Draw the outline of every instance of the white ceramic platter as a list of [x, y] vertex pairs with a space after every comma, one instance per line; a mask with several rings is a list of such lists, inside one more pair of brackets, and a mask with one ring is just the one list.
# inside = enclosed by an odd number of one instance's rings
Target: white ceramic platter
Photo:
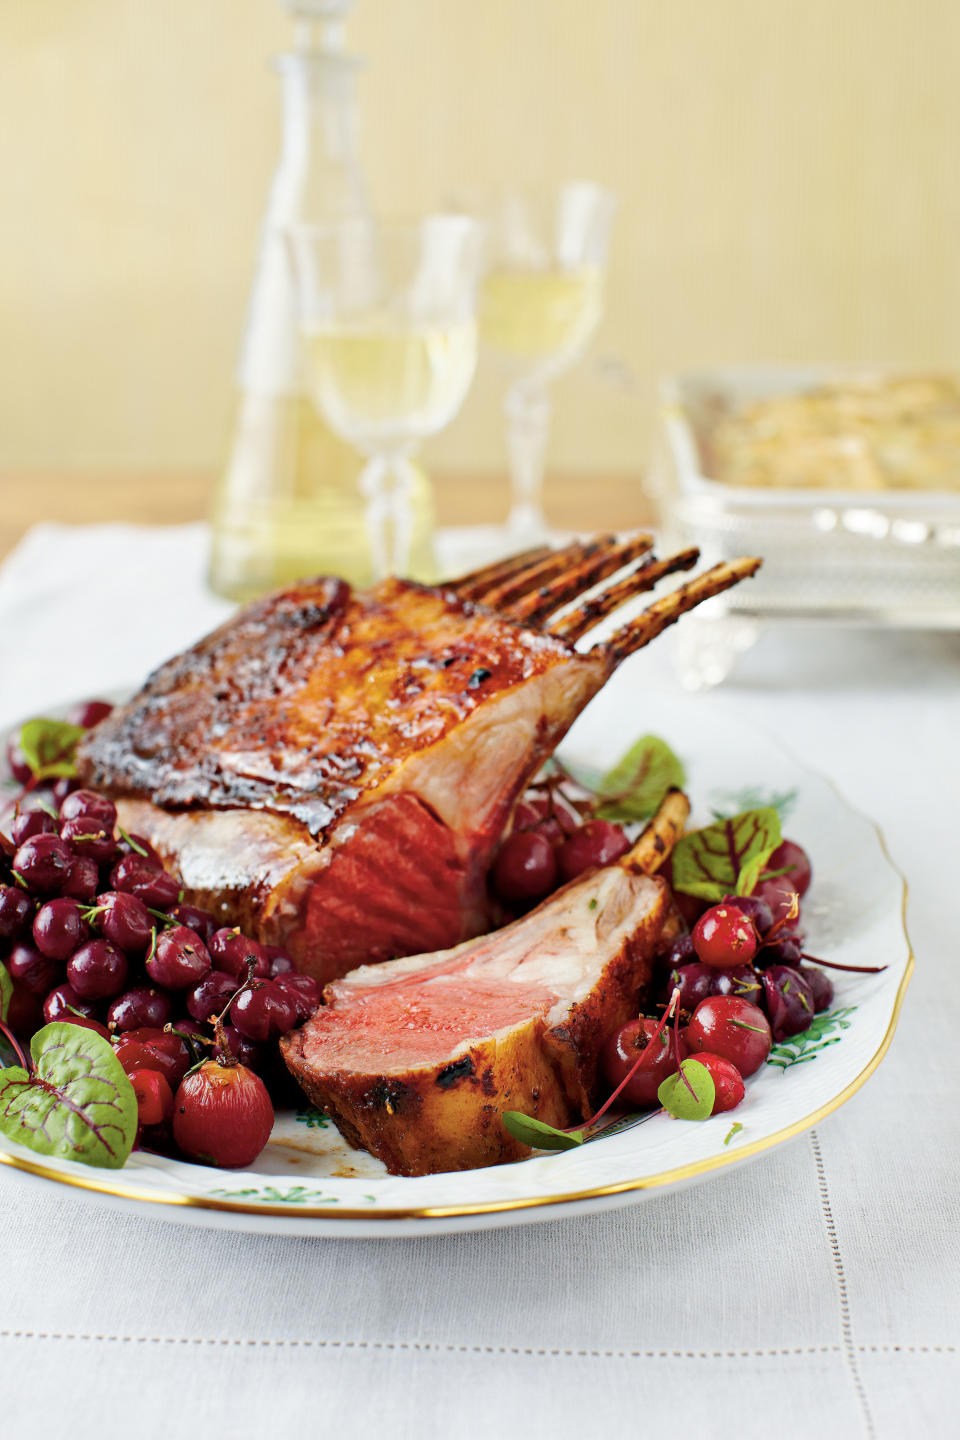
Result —
[[[850, 1098], [876, 1068], [889, 1045], [913, 963], [903, 918], [905, 889], [874, 824], [851, 809], [830, 783], [800, 766], [771, 737], [747, 726], [718, 724], [706, 698], [651, 701], [637, 717], [635, 697], [615, 681], [587, 709], [562, 747], [564, 757], [594, 769], [611, 765], [641, 732], [666, 738], [686, 763], [695, 823], [707, 823], [714, 809], [730, 812], [761, 803], [777, 803], [785, 815], [785, 832], [809, 850], [816, 875], [803, 907], [810, 951], [843, 964], [888, 966], [879, 976], [831, 972], [837, 994], [829, 1018], [818, 1017], [815, 1037], [797, 1039], [747, 1083], [747, 1096], [737, 1110], [699, 1123], [677, 1121], [661, 1111], [599, 1136], [580, 1148], [486, 1169], [410, 1178], [391, 1177], [371, 1156], [348, 1148], [330, 1123], [309, 1108], [279, 1115], [271, 1141], [250, 1172], [221, 1171], [137, 1151], [120, 1172], [97, 1170], [67, 1161], [43, 1158], [0, 1136], [2, 1182], [35, 1187], [65, 1184], [91, 1204], [110, 1204], [179, 1223], [288, 1235], [381, 1237], [514, 1225], [633, 1203], [655, 1191], [703, 1180], [724, 1166], [741, 1163], [809, 1128]], [[744, 1127], [730, 1137], [733, 1121]]]

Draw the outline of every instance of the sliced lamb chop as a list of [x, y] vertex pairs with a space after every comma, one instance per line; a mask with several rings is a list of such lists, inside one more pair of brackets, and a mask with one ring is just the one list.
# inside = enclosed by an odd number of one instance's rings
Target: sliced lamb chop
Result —
[[634, 578], [612, 579], [622, 600], [649, 587], [648, 536], [618, 542], [608, 537], [480, 571], [446, 588], [390, 579], [363, 593], [332, 577], [303, 582], [249, 606], [200, 643], [160, 668], [128, 705], [118, 708], [82, 741], [78, 758], [82, 780], [117, 797], [121, 825], [151, 841], [192, 900], [268, 943], [286, 945], [300, 969], [325, 982], [365, 962], [446, 947], [490, 929], [499, 919], [486, 889], [486, 875], [519, 794], [618, 664], [690, 607], [756, 571], [758, 559], [718, 566], [658, 601], [605, 642], [584, 651], [543, 627], [588, 589], [641, 557]]
[[673, 791], [655, 823], [619, 863], [592, 871], [568, 884], [525, 917], [495, 933], [448, 950], [359, 968], [327, 987], [323, 1004], [306, 1024], [280, 1044], [288, 1067], [312, 1102], [329, 1114], [350, 1144], [367, 1149], [396, 1174], [414, 1175], [482, 1166], [521, 1159], [530, 1151], [502, 1126], [502, 1111], [515, 1109], [563, 1129], [587, 1117], [596, 1104], [598, 1056], [606, 1037], [637, 1012], [639, 993], [647, 986], [654, 957], [675, 928], [666, 882], [645, 873], [659, 863], [681, 831], [689, 808], [683, 795]]

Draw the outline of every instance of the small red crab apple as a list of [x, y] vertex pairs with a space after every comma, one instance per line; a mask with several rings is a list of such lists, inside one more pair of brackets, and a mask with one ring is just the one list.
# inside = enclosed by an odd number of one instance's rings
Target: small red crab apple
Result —
[[745, 1089], [742, 1076], [732, 1061], [709, 1051], [698, 1051], [694, 1058], [707, 1068], [714, 1082], [715, 1090], [715, 1097], [711, 1115], [734, 1109], [744, 1099]]
[[240, 1064], [208, 1059], [184, 1078], [174, 1098], [173, 1131], [177, 1145], [190, 1158], [222, 1168], [242, 1168], [252, 1163], [267, 1143], [274, 1122], [274, 1111], [266, 1086], [254, 1072]]
[[744, 1078], [756, 1072], [768, 1057], [772, 1043], [771, 1028], [766, 1016], [756, 1005], [735, 996], [715, 996], [701, 1001], [686, 1030], [685, 1036], [691, 1055], [697, 1059], [702, 1050], [733, 1062]]
[[758, 949], [757, 931], [752, 921], [733, 904], [723, 902], [711, 907], [699, 918], [692, 932], [693, 946], [701, 963], [723, 969], [750, 963]]

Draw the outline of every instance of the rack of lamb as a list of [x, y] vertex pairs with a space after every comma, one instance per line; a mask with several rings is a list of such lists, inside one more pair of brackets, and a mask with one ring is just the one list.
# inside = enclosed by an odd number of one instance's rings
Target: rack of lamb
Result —
[[362, 964], [447, 948], [490, 930], [500, 920], [485, 879], [518, 797], [575, 719], [623, 660], [700, 602], [753, 574], [761, 562], [749, 558], [719, 565], [661, 597], [599, 644], [576, 648], [592, 628], [665, 576], [696, 564], [695, 549], [661, 560], [653, 558], [651, 536], [603, 536], [555, 550], [541, 547], [435, 588], [392, 577], [363, 592], [334, 577], [307, 580], [255, 602], [199, 643], [159, 668], [136, 696], [93, 730], [79, 748], [82, 781], [115, 797], [123, 827], [148, 839], [184, 887], [186, 898], [264, 942], [286, 947], [299, 969], [325, 983]]

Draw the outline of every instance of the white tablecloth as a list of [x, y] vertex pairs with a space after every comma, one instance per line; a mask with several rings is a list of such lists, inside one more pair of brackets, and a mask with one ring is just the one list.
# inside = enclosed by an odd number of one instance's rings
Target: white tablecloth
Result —
[[[816, 1131], [686, 1192], [661, 1194], [610, 1214], [482, 1233], [391, 1241], [284, 1240], [202, 1230], [89, 1208], [65, 1191], [24, 1190], [0, 1173], [4, 1238], [0, 1263], [0, 1434], [87, 1437], [198, 1433], [356, 1437], [590, 1436], [674, 1433], [712, 1437], [944, 1437], [960, 1433], [960, 1234], [956, 1218], [960, 1155], [956, 1069], [960, 990], [958, 895], [960, 787], [960, 637], [776, 628], [765, 634], [728, 684], [703, 699], [706, 725], [713, 710], [771, 729], [879, 823], [910, 884], [909, 921], [918, 969], [890, 1054], [866, 1087]], [[0, 572], [0, 723], [66, 699], [122, 687], [219, 620], [228, 608], [203, 591], [201, 527], [151, 531], [44, 527], [30, 534]], [[675, 687], [667, 637], [633, 663], [640, 716], [645, 692]]]

